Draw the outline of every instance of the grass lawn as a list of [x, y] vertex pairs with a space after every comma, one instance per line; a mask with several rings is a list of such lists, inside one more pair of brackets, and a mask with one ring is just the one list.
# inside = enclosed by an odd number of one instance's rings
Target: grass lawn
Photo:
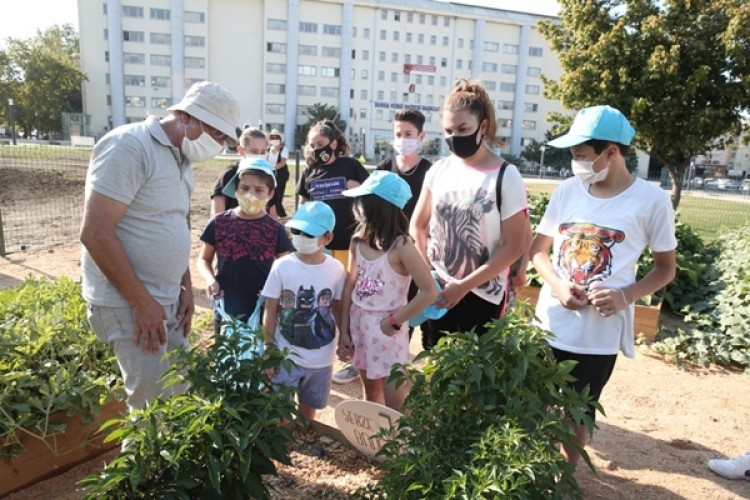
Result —
[[[706, 241], [715, 240], [727, 231], [750, 225], [750, 198], [746, 195], [732, 195], [713, 193], [682, 191], [681, 201], [677, 211], [677, 216], [679, 220], [689, 225]], [[552, 193], [557, 184], [549, 182], [531, 183], [525, 182], [530, 194]]]

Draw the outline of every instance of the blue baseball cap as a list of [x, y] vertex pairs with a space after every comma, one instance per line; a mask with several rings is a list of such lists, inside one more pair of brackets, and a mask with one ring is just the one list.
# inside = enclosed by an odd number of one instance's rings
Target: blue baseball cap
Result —
[[335, 226], [335, 216], [333, 211], [326, 203], [319, 201], [311, 201], [301, 204], [292, 217], [285, 225], [292, 229], [296, 229], [311, 236], [317, 237], [322, 236], [328, 232], [332, 232]]
[[237, 182], [241, 174], [249, 170], [258, 170], [270, 176], [273, 180], [274, 188], [277, 185], [273, 167], [267, 160], [260, 158], [250, 159], [252, 158], [243, 158], [239, 163], [237, 170], [235, 174], [222, 190], [223, 194], [232, 198], [235, 198], [235, 192], [237, 188]]
[[343, 195], [349, 197], [357, 197], [372, 194], [374, 194], [402, 209], [412, 196], [411, 190], [407, 182], [398, 175], [388, 171], [376, 170], [367, 178], [363, 184], [354, 188], [342, 191]]
[[570, 129], [566, 134], [548, 142], [550, 146], [557, 148], [569, 148], [593, 139], [613, 142], [624, 145], [630, 145], [631, 141], [635, 134], [635, 130], [624, 115], [618, 110], [607, 105], [602, 106], [595, 106], [581, 109], [577, 114]]

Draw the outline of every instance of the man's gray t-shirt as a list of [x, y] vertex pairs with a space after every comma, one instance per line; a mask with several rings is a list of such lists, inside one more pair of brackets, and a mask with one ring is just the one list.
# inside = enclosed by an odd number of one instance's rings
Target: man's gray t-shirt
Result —
[[[98, 142], [93, 151], [86, 179], [86, 193], [93, 191], [129, 206], [116, 227], [116, 234], [120, 240], [136, 274], [155, 300], [164, 305], [176, 303], [179, 297], [181, 279], [189, 264], [191, 237], [188, 225], [190, 199], [194, 188], [193, 170], [189, 160], [180, 159], [179, 150], [172, 145], [156, 117], [149, 117], [143, 122], [119, 127], [106, 135]], [[84, 246], [82, 256], [83, 295], [86, 301], [94, 305], [118, 307], [129, 305], [115, 287], [104, 276]]]

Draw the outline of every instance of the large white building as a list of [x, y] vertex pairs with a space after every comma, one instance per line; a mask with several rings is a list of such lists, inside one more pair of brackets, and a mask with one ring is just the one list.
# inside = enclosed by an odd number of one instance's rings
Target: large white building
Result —
[[418, 107], [426, 116], [427, 154], [443, 147], [438, 112], [455, 79], [476, 78], [483, 82], [495, 106], [499, 134], [507, 139], [507, 152], [517, 155], [530, 139], [543, 140], [549, 112], [561, 110], [559, 102], [544, 99], [541, 75], [557, 80], [561, 74], [559, 63], [535, 25], [545, 16], [426, 0], [78, 0], [82, 66], [89, 79], [84, 84], [84, 112], [91, 117], [91, 133], [100, 135], [113, 126], [144, 118], [148, 114], [163, 115], [166, 107], [179, 100], [192, 82], [207, 79], [223, 84], [241, 100], [243, 124], [283, 130], [291, 146], [297, 126], [307, 122], [306, 109], [316, 103], [335, 105], [348, 124], [347, 133], [355, 151], [365, 151], [368, 158], [388, 153], [394, 111], [403, 107]]

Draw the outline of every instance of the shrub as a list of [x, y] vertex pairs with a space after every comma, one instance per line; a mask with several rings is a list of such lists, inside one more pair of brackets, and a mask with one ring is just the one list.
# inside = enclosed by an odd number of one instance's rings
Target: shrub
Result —
[[277, 474], [273, 460], [286, 464], [291, 464], [285, 446], [292, 438], [291, 430], [278, 422], [297, 416], [291, 388], [283, 387], [274, 390], [265, 372], [271, 368], [289, 369], [290, 362], [284, 360], [285, 353], [274, 348], [257, 355], [248, 355], [250, 350], [260, 348], [263, 334], [255, 331], [249, 343], [241, 343], [237, 333], [217, 337], [214, 344], [207, 349], [200, 347], [174, 352], [174, 366], [164, 377], [171, 383], [184, 380], [190, 384], [187, 394], [156, 401], [142, 410], [132, 412], [130, 416], [108, 422], [105, 427], [117, 424], [122, 426], [110, 433], [106, 440], [124, 440], [123, 452], [98, 475], [86, 477], [81, 483], [87, 490], [87, 498], [259, 498], [268, 498], [268, 491], [262, 480], [263, 474]]
[[686, 316], [685, 321], [693, 326], [689, 331], [679, 328], [674, 331], [672, 336], [651, 346], [656, 352], [671, 356], [677, 364], [688, 363], [706, 366], [712, 363], [727, 367], [750, 369], [750, 331], [747, 326], [750, 322], [750, 227], [744, 227], [726, 234], [719, 240], [720, 254], [712, 263], [718, 274], [706, 289], [706, 296], [694, 303], [688, 310], [693, 310]]
[[[404, 375], [395, 370], [390, 378], [401, 383], [407, 378], [413, 385], [404, 407], [404, 415], [397, 423], [393, 435], [382, 435], [385, 443], [381, 452], [390, 458], [384, 464], [385, 474], [379, 483], [360, 492], [364, 497], [410, 499], [433, 498], [494, 498], [503, 496], [523, 498], [559, 497], [580, 497], [580, 492], [573, 476], [573, 467], [566, 463], [556, 446], [560, 442], [572, 444], [571, 416], [592, 430], [593, 423], [584, 413], [587, 396], [575, 393], [566, 386], [573, 362], [556, 363], [546, 340], [548, 334], [513, 312], [494, 323], [488, 332], [479, 339], [472, 333], [456, 333], [442, 339], [433, 350], [421, 353], [417, 358], [427, 361], [422, 370], [406, 366]], [[590, 466], [588, 455], [582, 450], [583, 457]]]
[[79, 416], [84, 423], [91, 423], [103, 405], [115, 397], [122, 399], [124, 395], [118, 365], [110, 348], [95, 337], [88, 324], [85, 304], [78, 284], [65, 276], [54, 281], [29, 277], [21, 285], [0, 291], [0, 391], [0, 458], [7, 459], [23, 452], [18, 436], [21, 432], [32, 435], [48, 444], [52, 452], [56, 453], [55, 440], [49, 438], [65, 431], [67, 424], [49, 419], [54, 413], [63, 412], [70, 416]]

